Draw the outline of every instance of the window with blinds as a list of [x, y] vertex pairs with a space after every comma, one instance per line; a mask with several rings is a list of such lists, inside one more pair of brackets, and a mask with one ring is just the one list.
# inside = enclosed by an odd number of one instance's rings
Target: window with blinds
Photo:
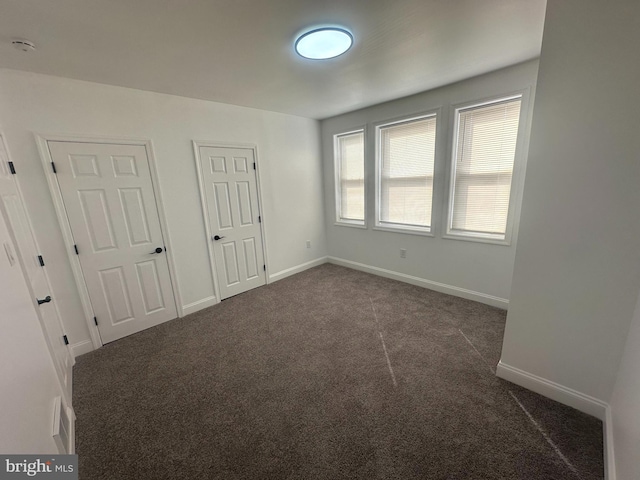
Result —
[[364, 155], [364, 130], [337, 135], [334, 138], [336, 177], [336, 220], [340, 223], [356, 225], [364, 225], [365, 215]]
[[452, 192], [449, 207], [448, 234], [503, 240], [506, 238], [512, 180], [520, 115], [521, 97], [513, 97], [486, 104], [463, 108], [456, 110], [456, 125], [452, 164]]
[[377, 169], [377, 205], [376, 226], [426, 232], [430, 232], [431, 220], [436, 132], [436, 115], [417, 118], [377, 127], [378, 162]]

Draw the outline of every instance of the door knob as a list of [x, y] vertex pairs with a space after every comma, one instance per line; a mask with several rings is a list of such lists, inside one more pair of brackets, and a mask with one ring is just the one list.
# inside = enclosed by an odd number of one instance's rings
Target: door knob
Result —
[[213, 240], [217, 241], [226, 237], [223, 236], [215, 235], [213, 238]]
[[149, 253], [152, 254], [159, 254], [163, 252], [163, 248], [159, 247], [158, 247], [152, 252]]
[[48, 303], [51, 302], [52, 299], [51, 296], [48, 296], [43, 299], [36, 299], [39, 306], [40, 305], [44, 303]]

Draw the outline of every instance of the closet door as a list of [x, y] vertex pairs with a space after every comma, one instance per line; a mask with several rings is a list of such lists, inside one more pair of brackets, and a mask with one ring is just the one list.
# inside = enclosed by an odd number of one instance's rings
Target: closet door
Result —
[[175, 318], [177, 314], [165, 249], [146, 150], [145, 146], [55, 141], [48, 141], [49, 150], [56, 167], [56, 175], [79, 258], [84, 278], [103, 343], [107, 343]]

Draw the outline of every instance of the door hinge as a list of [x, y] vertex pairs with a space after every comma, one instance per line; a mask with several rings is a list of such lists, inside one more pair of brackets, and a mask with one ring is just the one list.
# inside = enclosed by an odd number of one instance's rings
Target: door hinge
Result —
[[65, 335], [63, 335], [63, 340], [65, 345], [69, 345], [69, 341], [67, 336]]
[[56, 167], [54, 162], [51, 162], [52, 169], [54, 174], [58, 174], [57, 173]]
[[10, 173], [15, 175], [16, 173], [15, 167], [12, 161], [10, 161], [8, 162]]
[[254, 161], [253, 165], [253, 169], [256, 170], [256, 164]]
[[261, 216], [259, 216], [258, 219], [259, 223], [261, 223]]
[[38, 255], [38, 258], [37, 256], [40, 266], [43, 267], [45, 266], [45, 263], [42, 256], [40, 255]]
[[74, 244], [74, 248], [76, 255], [79, 255], [79, 251], [77, 245]]
[[94, 322], [96, 326], [98, 326], [98, 322], [97, 317], [94, 317]]
[[263, 271], [266, 271], [266, 265], [263, 265]]

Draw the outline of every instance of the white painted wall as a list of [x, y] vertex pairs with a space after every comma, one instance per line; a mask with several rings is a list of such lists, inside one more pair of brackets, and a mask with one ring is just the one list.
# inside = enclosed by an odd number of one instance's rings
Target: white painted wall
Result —
[[[499, 303], [506, 307], [510, 295], [511, 279], [517, 239], [517, 213], [511, 245], [507, 246], [441, 238], [446, 217], [446, 191], [449, 173], [452, 123], [452, 105], [504, 95], [523, 89], [535, 87], [537, 60], [519, 65], [413, 96], [378, 105], [322, 121], [322, 131], [327, 235], [329, 250], [331, 256], [412, 276], [501, 299]], [[374, 221], [375, 151], [374, 124], [431, 110], [441, 108], [437, 135], [433, 219], [434, 237], [371, 230]], [[367, 125], [365, 153], [366, 157], [367, 230], [335, 225], [333, 135], [359, 128]], [[520, 201], [519, 189], [514, 189], [514, 200], [519, 207]], [[400, 258], [400, 248], [407, 248], [407, 258]], [[530, 121], [524, 126], [527, 139]], [[487, 298], [477, 297], [482, 302]]]
[[636, 306], [630, 330], [628, 335], [610, 404], [612, 416], [616, 474], [618, 479], [635, 479], [640, 478], [640, 463], [637, 458], [640, 450], [640, 377], [638, 373], [640, 369], [640, 296]]
[[[23, 273], [17, 259], [17, 255], [2, 214], [0, 214], [0, 304], [2, 308], [0, 315], [0, 380], [2, 387], [0, 393], [0, 451], [4, 454], [21, 453], [25, 454], [58, 453], [52, 434], [54, 398], [62, 395], [53, 364], [29, 294]], [[12, 266], [5, 252], [5, 242], [9, 247], [16, 261]]]
[[[264, 203], [262, 209], [266, 230], [269, 268], [271, 274], [326, 255], [321, 165], [318, 122], [304, 118], [235, 106], [4, 69], [0, 71], [0, 126], [17, 169], [25, 200], [52, 277], [58, 279], [54, 289], [71, 344], [90, 339], [89, 335], [36, 145], [34, 133], [46, 133], [150, 139], [153, 143], [169, 230], [169, 236], [175, 260], [182, 305], [188, 305], [214, 295], [196, 174], [192, 139], [257, 144]], [[312, 240], [312, 249], [306, 249], [305, 240]]]
[[638, 59], [640, 4], [635, 0], [620, 0], [613, 5], [599, 0], [550, 0], [548, 7], [541, 54], [533, 123], [511, 297], [502, 355], [503, 363], [606, 402], [610, 398], [640, 286], [640, 150], [639, 136], [640, 96], [636, 93], [640, 82], [640, 63]]

